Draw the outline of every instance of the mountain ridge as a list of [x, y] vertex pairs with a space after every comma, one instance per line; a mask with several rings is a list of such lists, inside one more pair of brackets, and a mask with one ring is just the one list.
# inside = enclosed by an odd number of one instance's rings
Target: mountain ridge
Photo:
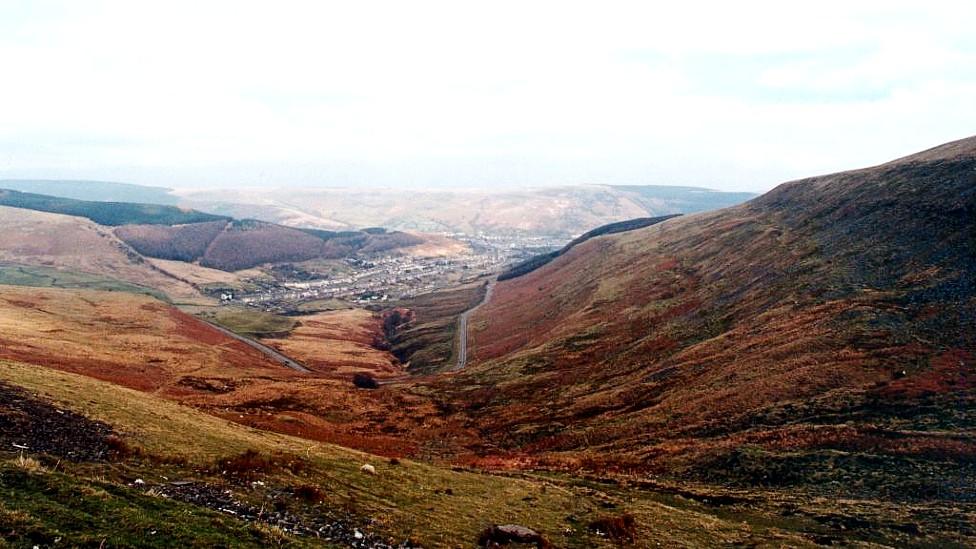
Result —
[[[797, 483], [810, 485], [853, 472], [825, 470], [831, 448], [858, 452], [870, 446], [908, 476], [919, 460], [948, 459], [947, 477], [973, 475], [962, 463], [976, 455], [976, 442], [960, 437], [976, 419], [965, 413], [943, 436], [908, 434], [953, 424], [949, 419], [975, 401], [976, 321], [976, 162], [969, 139], [879, 166], [789, 182], [748, 203], [717, 211], [687, 215], [649, 227], [586, 241], [533, 273], [497, 284], [491, 301], [472, 315], [471, 365], [441, 385], [448, 401], [505, 448], [551, 463], [588, 461], [594, 467], [618, 467], [728, 481], [743, 481], [728, 459], [746, 459], [736, 452], [745, 443], [759, 446], [749, 465], [763, 476], [763, 460], [780, 465]], [[889, 478], [870, 489], [893, 495], [899, 481]], [[842, 430], [830, 416], [847, 417], [851, 423]]]

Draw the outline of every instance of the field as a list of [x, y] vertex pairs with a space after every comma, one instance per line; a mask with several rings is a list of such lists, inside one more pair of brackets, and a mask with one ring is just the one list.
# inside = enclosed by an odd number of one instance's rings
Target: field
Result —
[[202, 287], [211, 286], [216, 286], [232, 288], [246, 286], [242, 278], [268, 278], [260, 269], [254, 269], [232, 272], [211, 269], [187, 262], [158, 259], [146, 259], [150, 264], [174, 277]]
[[[344, 311], [313, 315], [308, 325], [294, 330], [291, 337], [268, 340], [272, 345], [291, 350], [317, 372], [302, 374], [286, 367], [249, 346], [222, 333], [190, 315], [147, 296], [117, 292], [0, 286], [0, 359], [16, 360], [69, 372], [75, 372], [191, 405], [241, 424], [367, 450], [389, 456], [440, 455], [444, 436], [472, 438], [471, 434], [443, 417], [429, 397], [393, 385], [374, 390], [357, 389], [352, 382], [353, 373], [366, 373], [382, 380], [404, 374], [394, 356], [371, 346], [375, 338], [382, 338], [379, 322], [363, 311]], [[270, 325], [261, 322], [295, 322], [295, 318], [259, 315], [239, 318], [248, 329], [266, 330]]]
[[142, 390], [162, 393], [176, 397], [194, 392], [199, 386], [210, 387], [236, 384], [250, 376], [277, 374], [286, 377], [289, 371], [243, 344], [226, 336], [190, 316], [147, 296], [118, 292], [3, 286], [0, 291], [0, 357], [81, 373]]
[[45, 267], [18, 265], [0, 264], [0, 285], [7, 285], [33, 287], [44, 287], [68, 289], [83, 289], [126, 292], [148, 295], [164, 301], [169, 300], [163, 293], [157, 290], [93, 274], [69, 271]]
[[227, 306], [220, 307], [195, 307], [185, 308], [185, 310], [209, 321], [224, 327], [238, 334], [254, 338], [281, 336], [287, 335], [298, 323], [297, 319], [245, 307]]
[[296, 359], [319, 374], [329, 374], [346, 380], [356, 373], [367, 373], [379, 378], [401, 376], [404, 372], [393, 356], [383, 348], [384, 344], [382, 333], [381, 319], [374, 313], [361, 309], [347, 309], [300, 316], [293, 320], [296, 324], [284, 338], [266, 337], [261, 341]]

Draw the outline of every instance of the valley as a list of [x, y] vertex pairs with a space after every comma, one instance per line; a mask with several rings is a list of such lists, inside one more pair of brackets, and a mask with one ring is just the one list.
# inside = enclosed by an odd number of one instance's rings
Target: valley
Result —
[[[126, 222], [112, 226], [97, 203], [11, 195], [0, 213], [0, 423], [1, 538], [13, 544], [51, 544], [60, 535], [78, 545], [125, 544], [150, 530], [186, 544], [406, 547], [472, 546], [495, 525], [521, 524], [557, 547], [642, 546], [970, 546], [976, 539], [976, 415], [976, 286], [976, 179], [976, 137], [878, 166], [790, 182], [744, 204], [674, 217], [668, 212], [574, 232], [403, 232], [385, 229], [303, 229], [182, 209], [158, 211], [138, 204], [125, 207]], [[38, 424], [59, 415], [78, 428], [48, 438]], [[72, 510], [80, 505], [98, 520], [87, 522]]]

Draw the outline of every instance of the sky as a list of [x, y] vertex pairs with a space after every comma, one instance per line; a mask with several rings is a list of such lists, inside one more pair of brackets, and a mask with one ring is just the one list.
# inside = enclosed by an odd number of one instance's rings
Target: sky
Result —
[[186, 2], [0, 1], [0, 178], [95, 179], [177, 187], [300, 186], [512, 188], [591, 183], [696, 185], [725, 190], [764, 191], [785, 180], [872, 165], [976, 133], [976, 2], [909, 1], [729, 2], [500, 1]]

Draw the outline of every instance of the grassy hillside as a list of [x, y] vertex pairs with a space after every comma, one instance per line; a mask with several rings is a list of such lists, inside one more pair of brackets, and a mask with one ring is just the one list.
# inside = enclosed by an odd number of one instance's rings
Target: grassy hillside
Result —
[[198, 302], [203, 298], [190, 284], [161, 272], [113, 235], [110, 230], [83, 218], [0, 206], [0, 262], [41, 269], [32, 272], [51, 274], [46, 270], [55, 269], [63, 272], [52, 285], [58, 286], [69, 274], [103, 280], [109, 279], [143, 288], [150, 288], [163, 292], [173, 300]]
[[227, 271], [237, 271], [267, 263], [296, 262], [324, 258], [343, 258], [359, 253], [367, 254], [384, 252], [423, 244], [426, 240], [410, 234], [373, 228], [365, 231], [336, 232], [293, 228], [254, 220], [238, 220], [170, 206], [132, 203], [86, 201], [0, 189], [0, 206], [86, 218], [100, 225], [115, 226], [115, 235], [140, 254], [151, 258], [189, 262], [198, 261], [202, 266]]
[[276, 335], [287, 335], [299, 322], [293, 318], [244, 307], [232, 307], [222, 306], [208, 309], [197, 314], [199, 316], [226, 328], [238, 334], [250, 337], [272, 337]]
[[[935, 545], [964, 545], [974, 538], [965, 516], [953, 510], [919, 506], [908, 508], [851, 501], [811, 503], [786, 492], [762, 499], [753, 494], [649, 483], [641, 484], [536, 474], [497, 475], [401, 460], [397, 463], [344, 448], [246, 428], [159, 398], [81, 376], [13, 362], [1, 362], [0, 383], [27, 391], [14, 406], [33, 409], [32, 419], [61, 416], [73, 426], [70, 437], [49, 440], [28, 422], [19, 441], [36, 445], [47, 441], [46, 451], [21, 454], [8, 450], [13, 430], [0, 431], [0, 491], [0, 539], [19, 545], [49, 543], [57, 536], [66, 545], [146, 545], [207, 547], [222, 543], [234, 546], [284, 545], [330, 547], [306, 529], [326, 524], [348, 535], [358, 530], [371, 540], [412, 541], [427, 547], [473, 546], [481, 530], [490, 524], [517, 523], [537, 529], [558, 547], [612, 547], [621, 544], [590, 525], [612, 517], [632, 516], [635, 547], [652, 547], [659, 543], [688, 547], [728, 544], [767, 544], [806, 547], [843, 541], [897, 545], [914, 542]], [[59, 459], [72, 447], [106, 444], [114, 449], [105, 458]], [[373, 464], [378, 475], [358, 471], [363, 463]], [[914, 535], [904, 530], [904, 524], [926, 529]], [[239, 458], [251, 450], [250, 462]], [[284, 519], [286, 527], [269, 527]]]
[[288, 319], [297, 324], [285, 335], [274, 335], [263, 338], [263, 342], [298, 360], [317, 373], [348, 379], [360, 372], [379, 379], [402, 376], [404, 372], [400, 364], [386, 349], [382, 334], [381, 319], [379, 315], [363, 309], [344, 309], [346, 310], [321, 312]]
[[69, 271], [45, 267], [8, 264], [0, 264], [0, 285], [6, 285], [47, 288], [80, 289], [127, 292], [148, 295], [164, 301], [168, 299], [163, 293], [157, 290], [98, 275], [86, 273]]
[[87, 218], [101, 225], [114, 226], [129, 224], [172, 225], [215, 221], [227, 218], [192, 210], [186, 210], [172, 206], [118, 202], [99, 202], [58, 197], [0, 189], [0, 205]]
[[976, 139], [948, 145], [952, 155], [937, 151], [882, 166], [788, 183], [749, 203], [721, 211], [687, 216], [643, 229], [585, 242], [535, 272], [497, 284], [493, 298], [470, 319], [472, 366], [442, 383], [447, 405], [462, 411], [498, 445], [538, 462], [598, 470], [616, 468], [749, 486], [802, 486], [841, 496], [971, 502], [975, 463], [976, 342]]

